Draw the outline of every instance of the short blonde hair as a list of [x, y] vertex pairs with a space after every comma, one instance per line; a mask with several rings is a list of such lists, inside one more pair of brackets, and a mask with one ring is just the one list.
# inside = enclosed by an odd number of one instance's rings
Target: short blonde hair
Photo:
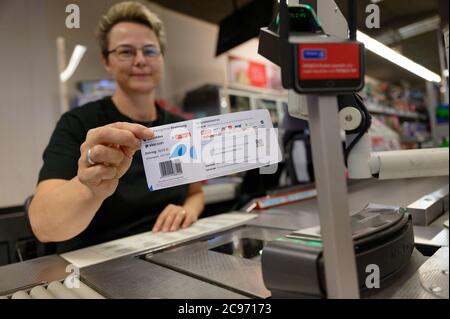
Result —
[[159, 17], [143, 4], [138, 2], [130, 1], [126, 1], [117, 4], [111, 7], [106, 14], [102, 16], [97, 26], [96, 35], [103, 56], [107, 58], [108, 54], [109, 34], [113, 26], [121, 22], [132, 22], [142, 24], [147, 26], [155, 32], [159, 42], [161, 52], [164, 54], [166, 46], [165, 31], [162, 22]]

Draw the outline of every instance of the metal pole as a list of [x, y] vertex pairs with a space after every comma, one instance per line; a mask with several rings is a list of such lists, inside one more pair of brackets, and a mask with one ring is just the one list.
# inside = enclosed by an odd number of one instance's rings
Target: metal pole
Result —
[[349, 36], [350, 40], [356, 40], [357, 38], [357, 8], [358, 10], [357, 1], [355, 0], [348, 0], [348, 16], [349, 32]]
[[338, 112], [337, 96], [308, 96], [309, 123], [310, 127], [314, 169], [318, 194], [319, 213], [324, 256], [327, 293], [328, 298], [359, 298], [359, 291], [354, 250], [348, 205], [347, 188], [345, 174], [345, 170]]
[[69, 109], [68, 87], [66, 82], [62, 82], [60, 79], [60, 74], [65, 70], [66, 66], [66, 59], [65, 40], [63, 37], [59, 37], [56, 39], [57, 49], [58, 72], [59, 92], [60, 110], [61, 114], [66, 113]]
[[448, 69], [448, 67], [446, 59], [446, 55], [445, 42], [444, 35], [440, 27], [437, 31], [438, 46], [439, 58], [441, 69], [441, 76], [442, 80], [441, 85], [443, 97], [443, 103], [449, 104], [449, 94], [448, 81], [444, 71], [446, 69]]

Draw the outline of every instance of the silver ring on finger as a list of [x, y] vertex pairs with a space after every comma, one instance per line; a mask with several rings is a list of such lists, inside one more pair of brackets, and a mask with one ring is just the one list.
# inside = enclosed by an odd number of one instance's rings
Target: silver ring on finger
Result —
[[87, 163], [91, 166], [97, 165], [97, 163], [92, 160], [91, 157], [91, 148], [89, 148], [86, 154], [86, 159]]

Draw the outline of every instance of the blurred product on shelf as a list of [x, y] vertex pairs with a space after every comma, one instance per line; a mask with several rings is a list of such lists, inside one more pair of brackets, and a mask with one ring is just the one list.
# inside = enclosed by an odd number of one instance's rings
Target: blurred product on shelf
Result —
[[449, 139], [450, 138], [447, 137], [443, 138], [441, 144], [440, 143], [439, 147], [449, 147]]
[[102, 98], [107, 96], [111, 96], [115, 93], [116, 84], [114, 80], [106, 79], [99, 80], [93, 80], [81, 81], [77, 83], [77, 88], [79, 92], [73, 100], [71, 104], [72, 108], [74, 108], [85, 104]]
[[281, 82], [281, 70], [275, 65], [262, 63], [235, 56], [228, 56], [228, 66], [229, 84], [233, 84], [275, 90], [283, 91], [283, 88]]
[[398, 135], [398, 145], [394, 142], [381, 141], [378, 137], [372, 138], [373, 150], [388, 150], [398, 146], [401, 149], [410, 149], [427, 147], [431, 137], [429, 117], [425, 101], [425, 95], [423, 91], [403, 86], [403, 87], [394, 85], [384, 82], [379, 82], [373, 79], [369, 79], [361, 94], [364, 98], [367, 104], [367, 108], [374, 118], [374, 122], [373, 126], [378, 126], [374, 129], [379, 135], [382, 130], [381, 124], [390, 131], [385, 134], [392, 137], [392, 131]]
[[425, 95], [422, 90], [410, 88], [406, 86], [402, 87], [383, 82], [376, 82], [373, 80], [369, 80], [361, 93], [366, 99], [369, 104], [383, 109], [390, 109], [391, 113], [396, 113], [407, 116], [408, 115], [427, 115], [425, 101]]
[[449, 120], [449, 105], [447, 104], [440, 104], [436, 109], [436, 122], [438, 125], [443, 124], [447, 124], [448, 126]]
[[400, 150], [400, 138], [399, 134], [377, 118], [376, 117], [372, 119], [372, 124], [370, 128], [369, 133], [371, 139], [372, 145], [372, 152], [386, 151], [393, 150]]

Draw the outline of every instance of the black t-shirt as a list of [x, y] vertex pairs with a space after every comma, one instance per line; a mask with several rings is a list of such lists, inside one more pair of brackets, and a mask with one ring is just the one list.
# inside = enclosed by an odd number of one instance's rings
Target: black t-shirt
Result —
[[[135, 234], [146, 231], [150, 231], [160, 212], [169, 204], [182, 205], [187, 197], [188, 184], [152, 192], [148, 191], [141, 153], [139, 149], [134, 155], [130, 168], [120, 180], [116, 192], [104, 201], [87, 228], [75, 238], [56, 244], [56, 252], [60, 253]], [[137, 123], [150, 127], [183, 121], [182, 118], [166, 111], [157, 106], [158, 117], [155, 121], [148, 123], [137, 122], [120, 113], [112, 101], [111, 97], [107, 97], [72, 110], [62, 115], [43, 154], [44, 163], [39, 175], [38, 182], [50, 179], [61, 179], [70, 180], [77, 175], [80, 146], [85, 140], [88, 130], [115, 122], [126, 122]]]

